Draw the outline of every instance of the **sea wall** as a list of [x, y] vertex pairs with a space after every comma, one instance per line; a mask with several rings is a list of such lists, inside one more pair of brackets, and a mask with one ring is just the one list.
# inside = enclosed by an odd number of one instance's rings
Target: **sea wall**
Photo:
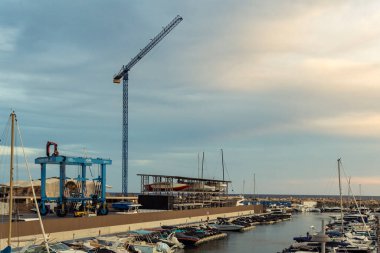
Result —
[[[134, 214], [111, 214], [106, 216], [88, 217], [73, 218], [69, 217], [63, 218], [44, 218], [43, 222], [45, 230], [51, 239], [66, 240], [89, 237], [108, 234], [125, 232], [131, 230], [158, 227], [162, 225], [174, 225], [205, 221], [208, 219], [212, 220], [218, 217], [232, 217], [242, 215], [247, 215], [262, 212], [262, 206], [240, 206], [236, 207], [230, 207], [210, 208], [175, 211], [167, 211], [140, 213]], [[28, 222], [13, 222], [12, 236], [15, 240], [20, 239], [21, 241], [38, 238], [42, 238], [41, 228], [38, 221], [32, 221]], [[8, 229], [8, 224], [0, 224], [0, 246], [5, 244], [5, 240], [8, 235], [7, 231]]]

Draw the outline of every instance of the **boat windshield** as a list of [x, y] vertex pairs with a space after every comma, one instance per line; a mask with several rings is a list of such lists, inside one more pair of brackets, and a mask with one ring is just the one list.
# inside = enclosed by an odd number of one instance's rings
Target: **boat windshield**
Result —
[[49, 244], [50, 248], [52, 248], [55, 252], [64, 251], [71, 250], [71, 248], [66, 245], [62, 243], [58, 243], [50, 245]]
[[25, 251], [20, 250], [22, 251], [17, 251], [15, 252], [24, 253], [46, 253], [47, 251], [45, 247], [46, 246], [32, 246], [28, 247]]

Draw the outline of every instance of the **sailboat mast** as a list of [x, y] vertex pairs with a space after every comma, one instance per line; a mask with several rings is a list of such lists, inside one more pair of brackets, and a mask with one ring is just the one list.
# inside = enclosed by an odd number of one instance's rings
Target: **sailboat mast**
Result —
[[198, 175], [197, 175], [199, 179], [200, 175], [200, 162], [199, 151], [198, 153]]
[[28, 165], [26, 156], [22, 139], [20, 131], [18, 124], [16, 125], [15, 125], [17, 129], [19, 138], [20, 138], [20, 142], [22, 149], [25, 161], [25, 163], [29, 178], [31, 186], [34, 202], [38, 217], [42, 233], [43, 234], [46, 251], [48, 253], [50, 253], [50, 251], [48, 243], [48, 239], [46, 235], [42, 220], [40, 211], [36, 196], [35, 189], [34, 190], [33, 180], [31, 175], [30, 170]]
[[341, 181], [340, 168], [341, 162], [341, 158], [340, 158], [337, 160], [338, 164], [338, 171], [339, 185], [340, 201], [341, 217], [341, 229], [343, 232], [343, 203], [342, 192]]
[[350, 186], [351, 179], [351, 175], [348, 179], [348, 183], [347, 196], [347, 206], [349, 209], [351, 205], [351, 201], [349, 195], [350, 197], [350, 193], [351, 185]]
[[201, 178], [203, 179], [204, 165], [204, 151], [202, 154], [202, 163], [201, 170], [202, 168], [201, 173]]
[[13, 111], [11, 114], [11, 146], [10, 155], [11, 153], [10, 162], [10, 180], [9, 199], [9, 217], [8, 242], [8, 246], [11, 246], [12, 223], [12, 219], [13, 201], [13, 175], [14, 163], [13, 165], [14, 159], [14, 128], [15, 118], [15, 114]]
[[256, 198], [256, 186], [255, 173], [253, 175], [253, 188], [254, 186], [253, 193], [253, 197]]
[[221, 149], [222, 161], [222, 173], [223, 177], [222, 178], [223, 182], [225, 180], [224, 171], [224, 162], [223, 149]]

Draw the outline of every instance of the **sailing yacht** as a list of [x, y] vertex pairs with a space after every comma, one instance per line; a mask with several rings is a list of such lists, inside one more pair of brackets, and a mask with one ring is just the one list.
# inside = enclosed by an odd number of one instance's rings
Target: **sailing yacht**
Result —
[[13, 180], [14, 160], [14, 146], [15, 140], [14, 136], [15, 126], [15, 122], [16, 116], [14, 112], [12, 112], [10, 116], [11, 118], [11, 139], [10, 160], [10, 188], [8, 196], [9, 202], [8, 207], [8, 212], [9, 220], [8, 225], [9, 223], [8, 230], [8, 239], [7, 244], [8, 244], [2, 251], [1, 249], [1, 253], [8, 253], [12, 252], [11, 242], [12, 228], [12, 222], [13, 202]]
[[47, 253], [51, 253], [50, 252], [47, 241], [47, 237], [45, 233], [40, 214], [35, 192], [34, 189], [33, 182], [27, 162], [22, 140], [19, 128], [18, 127], [16, 116], [14, 110], [10, 115], [11, 133], [10, 135], [11, 139], [10, 148], [10, 175], [9, 190], [8, 194], [9, 204], [8, 214], [9, 218], [8, 225], [9, 223], [8, 230], [8, 236], [7, 245], [4, 249], [0, 250], [0, 253], [10, 253], [14, 251], [11, 245], [12, 233], [12, 229], [13, 223], [12, 225], [13, 201], [13, 185], [14, 165], [15, 143], [15, 132], [17, 132], [20, 138], [20, 142], [23, 153], [25, 159], [27, 171], [29, 176], [29, 180], [30, 180], [34, 203], [37, 210], [37, 214], [39, 219], [42, 232], [44, 239], [45, 247]]

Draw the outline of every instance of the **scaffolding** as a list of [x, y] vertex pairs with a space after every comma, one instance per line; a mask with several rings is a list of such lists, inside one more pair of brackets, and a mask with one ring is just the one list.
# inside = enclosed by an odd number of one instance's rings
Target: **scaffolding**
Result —
[[228, 187], [231, 181], [210, 179], [175, 176], [164, 175], [136, 174], [141, 177], [141, 199], [147, 199], [150, 195], [150, 199], [154, 198], [159, 199], [166, 196], [168, 200], [168, 209], [173, 209], [177, 210], [198, 208], [231, 206], [235, 204], [228, 196]]

